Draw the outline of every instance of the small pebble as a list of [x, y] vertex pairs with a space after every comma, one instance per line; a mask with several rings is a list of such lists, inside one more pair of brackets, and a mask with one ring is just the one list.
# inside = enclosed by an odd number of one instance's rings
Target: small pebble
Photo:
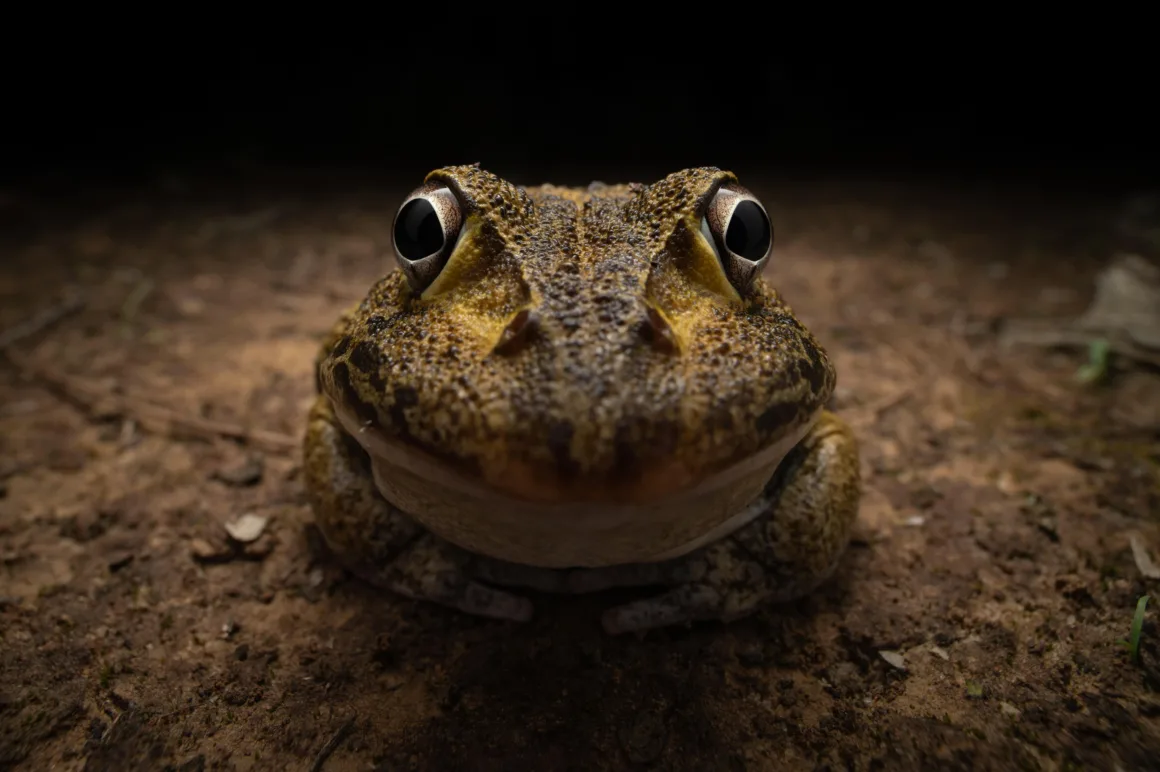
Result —
[[1139, 534], [1133, 533], [1129, 535], [1129, 541], [1135, 564], [1137, 568], [1144, 577], [1151, 579], [1155, 579], [1160, 578], [1160, 568], [1153, 562], [1143, 541]]
[[906, 670], [906, 665], [903, 655], [897, 652], [884, 650], [878, 652], [882, 658], [884, 660], [893, 667], [902, 670]]
[[203, 560], [211, 559], [219, 555], [219, 551], [213, 547], [210, 543], [203, 539], [199, 538], [194, 538], [190, 544], [191, 550], [195, 558]]
[[268, 517], [247, 513], [237, 520], [226, 524], [225, 528], [230, 537], [236, 541], [245, 544], [257, 540], [262, 534], [268, 522]]

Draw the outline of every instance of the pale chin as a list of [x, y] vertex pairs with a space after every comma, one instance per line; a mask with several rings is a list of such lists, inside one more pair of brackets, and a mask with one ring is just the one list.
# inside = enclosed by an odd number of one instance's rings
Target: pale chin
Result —
[[383, 497], [432, 532], [469, 551], [512, 562], [545, 567], [598, 566], [666, 560], [679, 557], [731, 534], [767, 511], [770, 503], [764, 493], [765, 484], [789, 451], [806, 435], [816, 420], [816, 413], [760, 452], [687, 487], [642, 501], [540, 501], [523, 499], [467, 477], [427, 453], [387, 438], [382, 431], [336, 405], [335, 413], [348, 432], [370, 454], [376, 485]]

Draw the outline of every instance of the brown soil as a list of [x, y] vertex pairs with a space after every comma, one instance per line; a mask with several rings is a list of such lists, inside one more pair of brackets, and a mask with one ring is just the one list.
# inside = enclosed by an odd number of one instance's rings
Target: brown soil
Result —
[[[837, 360], [840, 386], [834, 404], [861, 436], [866, 487], [857, 535], [835, 579], [812, 598], [727, 626], [715, 623], [615, 639], [601, 633], [598, 613], [619, 598], [538, 599], [539, 617], [527, 626], [490, 622], [380, 594], [328, 562], [310, 525], [296, 447], [313, 389], [311, 362], [317, 342], [341, 309], [385, 269], [390, 216], [402, 190], [312, 181], [309, 185], [233, 187], [229, 195], [170, 187], [89, 197], [65, 214], [51, 201], [11, 194], [0, 209], [8, 231], [0, 280], [0, 331], [26, 321], [72, 288], [86, 306], [15, 346], [0, 375], [0, 767], [30, 769], [428, 770], [573, 769], [1160, 769], [1160, 632], [1148, 613], [1137, 663], [1122, 646], [1139, 596], [1160, 590], [1134, 561], [1129, 534], [1160, 552], [1160, 374], [1120, 369], [1103, 386], [1083, 387], [1072, 379], [1084, 353], [1001, 349], [996, 330], [1005, 317], [1075, 316], [1090, 299], [1095, 274], [1114, 249], [1111, 224], [1120, 202], [1014, 189], [947, 189], [856, 181], [755, 185], [774, 213], [780, 247], [770, 274]], [[247, 512], [270, 518], [263, 536], [243, 548], [228, 542], [224, 526]], [[200, 421], [275, 433], [258, 447], [208, 433]], [[898, 652], [905, 670], [880, 655]]]

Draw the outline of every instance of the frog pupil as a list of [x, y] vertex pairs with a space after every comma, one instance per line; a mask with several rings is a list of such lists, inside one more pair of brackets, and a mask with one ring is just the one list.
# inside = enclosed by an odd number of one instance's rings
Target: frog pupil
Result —
[[405, 205], [399, 212], [395, 228], [395, 243], [402, 257], [412, 261], [420, 259], [439, 251], [444, 243], [443, 229], [434, 206], [425, 198], [416, 198]]
[[735, 208], [728, 224], [725, 239], [727, 248], [736, 255], [755, 262], [761, 260], [768, 252], [771, 240], [771, 228], [768, 218], [760, 206], [754, 202], [746, 200], [739, 203]]

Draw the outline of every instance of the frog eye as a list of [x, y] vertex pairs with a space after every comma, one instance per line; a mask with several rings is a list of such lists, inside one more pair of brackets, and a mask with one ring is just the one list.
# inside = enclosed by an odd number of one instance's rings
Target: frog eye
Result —
[[397, 262], [412, 288], [418, 292], [430, 285], [442, 270], [454, 249], [460, 235], [463, 218], [462, 208], [456, 196], [445, 186], [425, 185], [412, 193], [401, 205], [395, 217], [393, 228], [393, 242]]
[[750, 285], [769, 260], [773, 243], [773, 228], [766, 210], [752, 193], [738, 185], [725, 185], [718, 189], [708, 204], [701, 225], [702, 233], [715, 250], [726, 274], [736, 289], [742, 290]]

